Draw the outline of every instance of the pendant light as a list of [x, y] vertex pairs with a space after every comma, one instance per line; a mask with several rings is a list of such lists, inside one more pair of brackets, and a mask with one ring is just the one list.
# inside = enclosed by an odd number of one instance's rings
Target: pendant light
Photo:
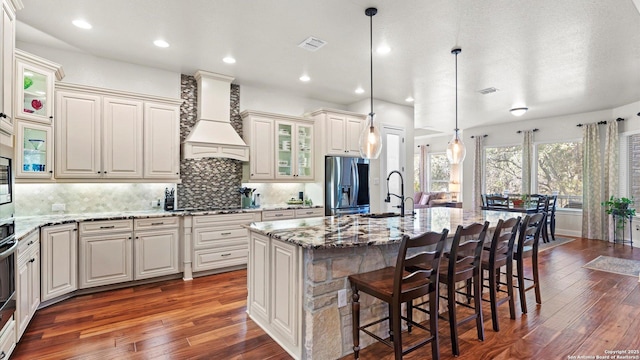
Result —
[[374, 118], [375, 114], [373, 110], [373, 51], [372, 28], [372, 18], [377, 12], [377, 8], [367, 8], [364, 13], [370, 17], [370, 79], [371, 77], [370, 99], [371, 109], [367, 119], [368, 123], [364, 128], [359, 137], [359, 149], [361, 157], [367, 159], [377, 159], [381, 152], [382, 146], [379, 128], [374, 125]]
[[455, 108], [455, 124], [454, 135], [452, 139], [448, 144], [446, 151], [447, 158], [451, 164], [460, 164], [464, 159], [466, 155], [466, 149], [462, 141], [459, 136], [458, 131], [459, 131], [458, 124], [458, 106], [457, 75], [457, 57], [461, 50], [460, 48], [455, 48], [450, 52], [455, 55], [455, 89], [456, 93]]

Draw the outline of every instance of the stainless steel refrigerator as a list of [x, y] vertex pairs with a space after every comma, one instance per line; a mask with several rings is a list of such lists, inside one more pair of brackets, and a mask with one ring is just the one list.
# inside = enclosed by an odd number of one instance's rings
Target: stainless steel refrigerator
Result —
[[370, 209], [369, 184], [369, 160], [360, 158], [327, 156], [325, 159], [325, 215], [329, 216], [334, 215], [364, 213], [368, 213]]

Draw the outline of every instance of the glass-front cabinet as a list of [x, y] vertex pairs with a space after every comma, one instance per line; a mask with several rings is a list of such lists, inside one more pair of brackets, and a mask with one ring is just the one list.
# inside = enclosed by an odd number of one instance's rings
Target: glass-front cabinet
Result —
[[313, 158], [312, 154], [313, 144], [313, 128], [312, 124], [306, 124], [282, 121], [276, 121], [276, 166], [277, 170], [275, 175], [276, 179], [312, 180], [314, 178], [313, 169]]
[[17, 127], [16, 150], [17, 158], [16, 179], [51, 179], [53, 175], [52, 146], [52, 126], [34, 124], [24, 121], [18, 120]]
[[53, 116], [53, 101], [54, 83], [55, 79], [61, 80], [63, 75], [60, 65], [51, 62], [20, 50], [16, 50], [16, 76], [15, 109], [16, 117], [41, 123], [51, 124]]

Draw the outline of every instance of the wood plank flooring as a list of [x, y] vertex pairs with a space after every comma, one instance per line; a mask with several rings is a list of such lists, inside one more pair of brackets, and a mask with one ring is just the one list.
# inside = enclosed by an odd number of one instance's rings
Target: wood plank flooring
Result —
[[[194, 279], [190, 281], [174, 280], [74, 298], [38, 311], [13, 354], [13, 359], [289, 359], [288, 354], [246, 316], [246, 270]], [[529, 314], [521, 315], [517, 299], [517, 320], [510, 320], [506, 303], [499, 310], [501, 332], [492, 331], [488, 302], [484, 304], [485, 342], [478, 342], [473, 321], [460, 328], [461, 354], [457, 359], [567, 359], [569, 355], [602, 356], [605, 350], [640, 350], [640, 288], [637, 278], [586, 269], [581, 266], [600, 255], [605, 255], [640, 260], [640, 249], [591, 240], [580, 239], [541, 253], [540, 266], [543, 305], [536, 305], [532, 290], [527, 295]], [[361, 350], [361, 359], [393, 359], [393, 352], [383, 345], [376, 344]], [[441, 359], [453, 359], [450, 347], [448, 323], [440, 321]], [[425, 347], [409, 355], [405, 359], [430, 359], [430, 347]], [[352, 354], [343, 359], [353, 359]]]

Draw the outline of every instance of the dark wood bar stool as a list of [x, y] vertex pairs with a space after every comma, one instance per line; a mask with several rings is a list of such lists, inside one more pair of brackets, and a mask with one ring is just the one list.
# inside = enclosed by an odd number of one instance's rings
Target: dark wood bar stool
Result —
[[545, 237], [548, 241], [549, 237], [549, 233], [551, 235], [551, 239], [555, 241], [555, 233], [556, 221], [555, 216], [557, 200], [557, 195], [551, 195], [547, 197], [547, 202], [546, 223], [543, 231], [546, 235]]
[[[395, 359], [401, 359], [404, 355], [431, 342], [432, 347], [432, 359], [439, 359], [439, 342], [437, 320], [437, 315], [431, 316], [429, 320], [429, 328], [413, 321], [410, 304], [412, 300], [428, 295], [431, 314], [437, 314], [439, 290], [438, 282], [440, 265], [448, 230], [444, 229], [442, 233], [429, 232], [413, 238], [403, 236], [395, 267], [387, 267], [382, 269], [360, 274], [355, 274], [348, 277], [353, 291], [352, 314], [353, 341], [354, 358], [359, 359], [359, 332], [362, 331], [388, 346], [393, 348], [395, 353]], [[364, 325], [360, 327], [360, 290], [385, 302], [389, 305], [389, 316]], [[405, 350], [402, 347], [402, 320], [406, 321], [410, 332], [413, 325], [430, 333], [429, 337]], [[366, 329], [381, 322], [389, 320], [390, 338], [384, 339]], [[421, 247], [423, 251], [407, 257], [407, 250]], [[407, 318], [401, 315], [401, 303], [408, 303], [407, 310]], [[436, 249], [428, 252], [427, 246]]]
[[[511, 319], [515, 319], [515, 307], [513, 281], [513, 256], [514, 246], [521, 217], [506, 219], [505, 221], [499, 220], [490, 244], [485, 244], [481, 262], [482, 270], [486, 270], [488, 274], [488, 287], [489, 291], [493, 330], [499, 332], [498, 313], [498, 306], [508, 301]], [[498, 288], [498, 284], [505, 284], [507, 296], [499, 300], [497, 298], [497, 292], [502, 290]], [[506, 282], [500, 282], [501, 267], [506, 267]]]
[[[537, 199], [537, 203], [536, 212], [538, 213], [542, 213], [546, 215], [548, 211], [549, 200], [548, 196], [544, 195], [540, 195], [536, 194], [531, 197], [535, 196]], [[546, 244], [549, 240], [548, 234], [546, 230], [546, 227], [543, 227], [541, 233], [543, 240]]]
[[[517, 274], [514, 275], [517, 279], [521, 309], [523, 313], [527, 313], [527, 309], [525, 292], [535, 288], [536, 303], [541, 304], [541, 299], [539, 282], [538, 263], [538, 253], [539, 241], [543, 226], [545, 226], [546, 213], [537, 213], [532, 215], [527, 215], [521, 223], [518, 238], [517, 246], [513, 256], [517, 266]], [[532, 263], [533, 278], [528, 278], [524, 276], [524, 259], [532, 257], [531, 263]], [[533, 283], [529, 286], [525, 288], [525, 280]]]

